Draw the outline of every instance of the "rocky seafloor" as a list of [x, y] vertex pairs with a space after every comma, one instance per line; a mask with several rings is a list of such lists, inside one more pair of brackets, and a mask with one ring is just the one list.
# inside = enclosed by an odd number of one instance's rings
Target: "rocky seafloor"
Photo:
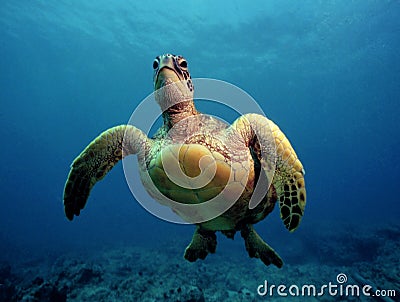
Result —
[[[313, 235], [302, 239], [303, 249], [286, 253], [284, 268], [266, 267], [258, 259], [249, 259], [245, 253], [228, 253], [226, 249], [208, 257], [205, 261], [190, 263], [183, 259], [182, 254], [186, 243], [176, 240], [159, 243], [157, 248], [124, 245], [103, 247], [93, 250], [65, 253], [61, 256], [45, 257], [26, 260], [18, 264], [7, 261], [0, 262], [0, 301], [142, 301], [180, 301], [184, 302], [221, 301], [272, 301], [276, 300], [309, 301], [400, 301], [400, 228], [391, 226], [372, 229], [374, 231], [357, 232], [333, 230], [317, 238]], [[341, 274], [343, 285], [356, 285], [360, 288], [366, 284], [371, 285], [367, 292], [372, 294], [377, 290], [395, 290], [396, 296], [388, 297], [394, 293], [383, 292], [387, 297], [368, 296], [342, 293], [338, 286], [336, 295], [330, 295], [326, 287], [324, 295], [318, 296], [311, 294], [296, 297], [291, 294], [297, 289], [292, 286], [292, 293], [287, 289], [292, 285], [296, 285], [301, 292], [303, 285], [315, 285], [318, 293], [323, 285], [333, 284], [339, 285], [337, 278]], [[256, 289], [266, 281], [269, 285], [285, 285], [287, 297], [281, 297], [275, 288], [272, 296], [268, 292], [264, 297], [258, 294]], [[298, 257], [304, 254], [311, 257]], [[265, 286], [259, 290], [264, 291]]]

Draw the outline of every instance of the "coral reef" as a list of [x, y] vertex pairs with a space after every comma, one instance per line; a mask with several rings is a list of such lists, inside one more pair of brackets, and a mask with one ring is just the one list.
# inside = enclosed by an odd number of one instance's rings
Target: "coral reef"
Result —
[[[156, 249], [134, 246], [105, 247], [101, 250], [89, 251], [85, 254], [66, 254], [51, 263], [50, 269], [44, 269], [44, 262], [36, 261], [19, 266], [8, 263], [0, 263], [0, 301], [49, 301], [53, 302], [74, 301], [108, 301], [166, 301], [197, 302], [238, 301], [256, 301], [281, 299], [276, 290], [271, 297], [260, 296], [256, 289], [265, 282], [276, 285], [296, 285], [315, 284], [317, 287], [330, 282], [335, 283], [338, 275], [345, 272], [347, 280], [344, 284], [371, 285], [372, 289], [396, 289], [396, 295], [400, 295], [399, 228], [391, 226], [360, 232], [350, 232], [348, 227], [330, 233], [327, 231], [324, 236], [314, 233], [310, 235], [313, 240], [304, 239], [306, 249], [302, 252], [305, 258], [314, 252], [315, 260], [298, 264], [286, 263], [282, 269], [266, 267], [258, 260], [245, 257], [237, 251], [223, 249], [205, 260], [192, 263], [187, 262], [181, 258], [183, 243], [177, 241], [172, 244], [167, 242]], [[370, 301], [370, 297], [359, 297], [351, 296], [343, 297], [324, 295], [323, 301]], [[377, 301], [399, 301], [397, 297], [375, 297]], [[320, 301], [322, 297], [307, 297], [308, 301]], [[295, 301], [299, 298], [288, 295], [289, 300]]]

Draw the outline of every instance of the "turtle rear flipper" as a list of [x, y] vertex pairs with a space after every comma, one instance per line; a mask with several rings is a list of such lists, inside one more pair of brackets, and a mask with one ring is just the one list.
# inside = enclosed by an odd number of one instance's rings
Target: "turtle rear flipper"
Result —
[[185, 251], [184, 258], [190, 262], [195, 262], [198, 258], [204, 260], [209, 253], [215, 253], [217, 243], [216, 239], [216, 235], [214, 231], [201, 230], [198, 226], [194, 234], [191, 242]]
[[264, 264], [268, 266], [268, 265], [273, 264], [279, 268], [283, 267], [283, 261], [279, 255], [275, 251], [275, 250], [266, 243], [263, 240], [256, 232], [252, 225], [247, 225], [241, 230], [241, 234], [245, 241], [246, 250], [251, 258], [259, 258]]
[[119, 160], [128, 155], [138, 153], [150, 141], [142, 131], [131, 125], [122, 125], [108, 129], [91, 142], [73, 162], [64, 189], [64, 208], [66, 217], [71, 221], [75, 215], [78, 216], [85, 205], [92, 188], [98, 181], [104, 178], [106, 174], [110, 171]]

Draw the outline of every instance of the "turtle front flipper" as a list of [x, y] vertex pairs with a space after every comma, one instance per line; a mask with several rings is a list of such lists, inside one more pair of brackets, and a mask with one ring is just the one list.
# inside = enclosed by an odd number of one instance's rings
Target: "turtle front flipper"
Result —
[[[304, 176], [304, 170], [302, 165], [289, 141], [277, 125], [265, 117], [257, 114], [246, 114], [237, 119], [231, 127], [236, 131], [240, 133], [247, 145], [257, 157], [267, 177], [273, 176], [272, 182], [278, 197], [280, 208], [280, 215], [286, 228], [290, 231], [294, 231], [298, 226], [303, 215], [306, 202], [306, 194]], [[274, 162], [275, 168], [269, 165]], [[250, 201], [249, 207], [253, 206]], [[272, 176], [271, 171], [275, 172]], [[259, 181], [263, 179], [261, 176]]]
[[195, 262], [198, 258], [204, 260], [209, 253], [215, 253], [217, 241], [216, 240], [216, 235], [214, 231], [209, 231], [201, 229], [197, 227], [194, 234], [191, 242], [185, 251], [184, 258], [191, 262]]
[[286, 228], [292, 232], [298, 227], [303, 216], [306, 203], [306, 193], [304, 176], [305, 172], [303, 167], [288, 139], [287, 138], [277, 125], [270, 121], [270, 126], [275, 140], [277, 157], [276, 167], [277, 167], [273, 183], [277, 193], [280, 209], [280, 216]]
[[78, 216], [85, 205], [91, 190], [93, 186], [107, 174], [119, 160], [128, 155], [137, 153], [142, 150], [150, 141], [142, 131], [131, 125], [122, 125], [108, 129], [91, 142], [73, 162], [64, 189], [64, 208], [66, 217], [71, 221], [75, 215]]

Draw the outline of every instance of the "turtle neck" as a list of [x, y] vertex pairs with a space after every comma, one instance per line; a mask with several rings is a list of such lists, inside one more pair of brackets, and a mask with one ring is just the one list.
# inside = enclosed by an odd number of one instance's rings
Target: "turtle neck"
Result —
[[162, 115], [165, 127], [168, 129], [170, 129], [177, 123], [188, 117], [199, 114], [199, 113], [195, 107], [193, 100], [188, 100], [190, 101], [184, 101], [177, 103], [166, 110], [164, 111]]

